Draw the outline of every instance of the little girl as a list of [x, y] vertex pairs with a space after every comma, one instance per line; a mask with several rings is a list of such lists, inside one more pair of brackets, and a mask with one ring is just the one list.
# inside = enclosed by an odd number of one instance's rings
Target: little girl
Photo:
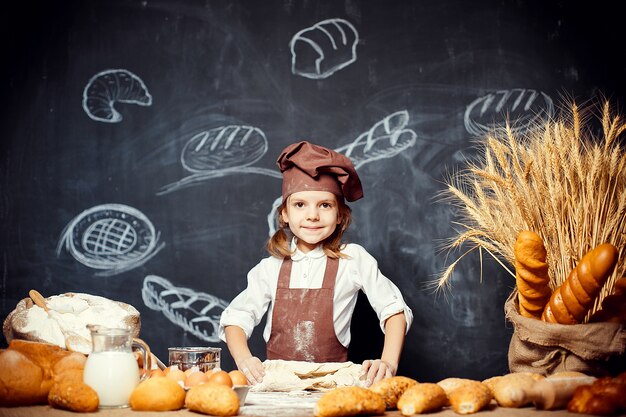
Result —
[[[283, 177], [282, 193], [283, 201], [277, 212], [280, 228], [269, 240], [267, 248], [271, 256], [264, 259], [249, 272], [247, 288], [235, 298], [221, 316], [219, 332], [239, 368], [253, 384], [263, 381], [264, 369], [261, 360], [250, 352], [247, 340], [267, 310], [268, 315], [263, 335], [266, 342], [267, 359], [277, 359], [316, 362], [342, 362], [347, 360], [347, 350], [351, 338], [350, 325], [359, 290], [363, 290], [376, 313], [385, 336], [383, 349], [380, 359], [363, 361], [363, 369], [366, 374], [366, 386], [396, 374], [405, 335], [413, 319], [411, 308], [406, 305], [398, 288], [379, 271], [376, 260], [360, 245], [342, 243], [342, 237], [351, 221], [351, 209], [345, 204], [344, 199], [350, 202], [360, 199], [363, 193], [360, 180], [349, 158], [329, 149], [303, 141], [284, 148], [277, 162]], [[288, 237], [286, 228], [292, 236]]]

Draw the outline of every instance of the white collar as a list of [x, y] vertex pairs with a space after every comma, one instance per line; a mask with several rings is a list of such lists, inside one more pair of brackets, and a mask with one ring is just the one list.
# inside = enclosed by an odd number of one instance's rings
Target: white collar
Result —
[[293, 261], [299, 261], [303, 259], [308, 258], [318, 259], [326, 256], [321, 244], [315, 248], [307, 253], [302, 252], [301, 250], [297, 248], [297, 238], [293, 236], [290, 246], [291, 250], [296, 250], [291, 257]]

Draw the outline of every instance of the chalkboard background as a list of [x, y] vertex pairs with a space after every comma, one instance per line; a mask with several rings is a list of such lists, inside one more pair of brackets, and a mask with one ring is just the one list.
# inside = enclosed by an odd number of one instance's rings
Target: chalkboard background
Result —
[[[488, 107], [485, 117], [500, 122], [516, 98], [537, 95], [530, 113], [544, 115], [557, 110], [564, 96], [583, 102], [605, 95], [617, 105], [624, 94], [625, 65], [616, 58], [623, 49], [616, 13], [599, 2], [577, 7], [573, 1], [360, 1], [161, 1], [91, 0], [3, 6], [2, 29], [5, 51], [2, 68], [2, 142], [0, 206], [2, 268], [0, 314], [4, 318], [33, 287], [47, 296], [72, 291], [99, 295], [133, 304], [142, 314], [141, 336], [163, 360], [167, 358], [167, 346], [206, 345], [223, 347], [223, 368], [234, 368], [225, 345], [215, 339], [210, 322], [197, 321], [203, 316], [218, 316], [223, 306], [245, 287], [247, 271], [266, 255], [263, 247], [272, 226], [266, 220], [281, 189], [274, 162], [282, 147], [301, 138], [337, 149], [356, 143], [363, 134], [382, 135], [385, 120], [395, 140], [381, 138], [382, 158], [369, 158], [358, 167], [366, 197], [352, 205], [354, 218], [348, 238], [365, 246], [378, 260], [381, 271], [400, 287], [416, 318], [407, 336], [399, 372], [429, 382], [450, 376], [482, 378], [507, 372], [507, 351], [512, 328], [504, 319], [503, 305], [515, 282], [500, 266], [486, 257], [481, 281], [479, 258], [469, 257], [459, 266], [446, 296], [425, 289], [450, 261], [438, 249], [453, 234], [454, 209], [434, 200], [448, 174], [474, 153], [472, 137], [481, 130], [476, 104], [490, 97], [512, 96], [501, 112]], [[365, 297], [360, 298], [353, 321], [350, 359], [357, 362], [380, 355], [383, 337]], [[109, 257], [80, 238], [114, 223], [136, 234], [143, 246], [125, 257], [108, 245]], [[257, 153], [238, 154], [226, 162], [223, 149], [213, 150], [218, 159], [210, 160], [209, 142], [227, 126], [245, 126]], [[251, 348], [264, 358], [260, 326], [252, 335]], [[325, 59], [320, 70], [315, 70], [312, 42], [322, 49]], [[174, 308], [162, 292], [168, 290], [183, 303]], [[338, 42], [336, 52], [329, 48], [328, 35]], [[113, 121], [110, 100], [122, 119]], [[337, 27], [343, 28], [347, 43], [342, 45]], [[194, 320], [201, 333], [183, 325]], [[196, 294], [195, 304], [183, 304]], [[201, 309], [214, 301], [211, 311]]]

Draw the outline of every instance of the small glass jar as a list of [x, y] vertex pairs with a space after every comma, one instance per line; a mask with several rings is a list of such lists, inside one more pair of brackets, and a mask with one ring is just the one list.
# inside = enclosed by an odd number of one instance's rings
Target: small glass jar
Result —
[[169, 366], [177, 365], [179, 369], [184, 371], [193, 367], [196, 366], [203, 372], [216, 368], [220, 368], [220, 358], [221, 348], [209, 347], [168, 347]]

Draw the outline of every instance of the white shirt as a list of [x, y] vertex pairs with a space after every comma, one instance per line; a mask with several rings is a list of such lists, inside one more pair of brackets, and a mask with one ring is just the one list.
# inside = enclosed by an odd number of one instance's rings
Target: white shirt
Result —
[[[395, 314], [404, 312], [407, 332], [413, 320], [412, 311], [406, 304], [397, 286], [381, 273], [375, 260], [362, 246], [355, 244], [347, 244], [342, 251], [349, 258], [340, 258], [334, 292], [334, 301], [333, 316], [335, 332], [339, 341], [343, 346], [348, 347], [351, 339], [350, 324], [357, 300], [359, 290], [363, 290], [377, 315], [383, 332], [386, 319]], [[263, 335], [265, 342], [269, 340], [271, 329], [273, 308], [280, 268], [283, 260], [275, 257], [269, 257], [264, 259], [249, 271], [247, 278], [248, 283], [247, 288], [238, 295], [222, 313], [218, 333], [221, 340], [225, 341], [224, 326], [235, 325], [242, 328], [248, 338], [267, 310], [268, 315]], [[306, 254], [297, 249], [292, 257], [293, 261], [291, 275], [290, 288], [321, 288], [326, 265], [326, 255], [319, 246]]]

